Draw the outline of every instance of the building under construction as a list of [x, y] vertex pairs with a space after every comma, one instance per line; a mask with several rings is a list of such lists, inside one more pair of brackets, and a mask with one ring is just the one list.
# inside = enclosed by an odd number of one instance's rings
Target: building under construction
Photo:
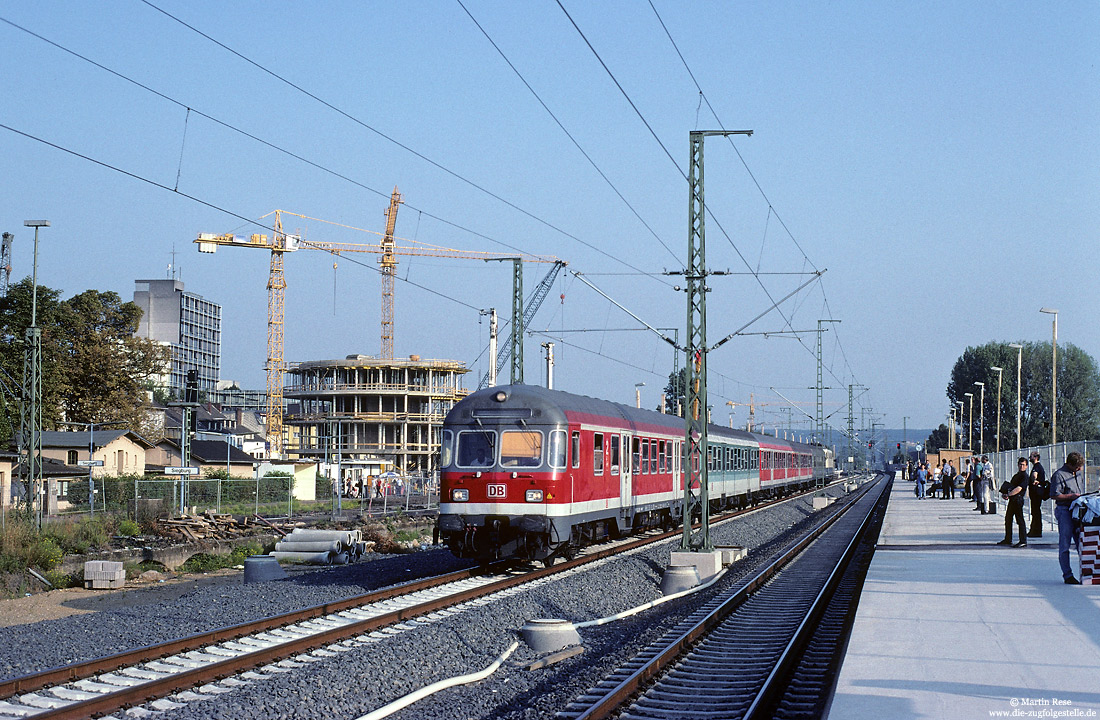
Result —
[[459, 382], [468, 369], [462, 362], [447, 360], [422, 360], [414, 354], [407, 359], [380, 359], [363, 355], [351, 355], [344, 359], [293, 363], [288, 367], [283, 391], [289, 407], [284, 421], [290, 431], [286, 454], [304, 459], [334, 460], [337, 452], [345, 465], [364, 463], [370, 457], [392, 460], [397, 471], [410, 475], [431, 475], [437, 470], [442, 422], [452, 406], [469, 392]]

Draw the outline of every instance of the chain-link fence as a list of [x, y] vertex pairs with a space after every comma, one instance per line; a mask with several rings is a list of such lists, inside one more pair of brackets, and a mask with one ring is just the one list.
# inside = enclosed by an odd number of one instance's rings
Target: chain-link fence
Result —
[[[61, 489], [61, 497], [65, 502], [65, 513], [109, 512], [130, 515], [135, 512], [135, 496], [144, 508], [160, 507], [164, 513], [175, 513], [181, 509], [212, 510], [221, 513], [291, 514], [308, 508], [293, 498], [293, 478], [288, 475], [272, 475], [255, 478], [245, 478], [220, 476], [179, 478], [147, 475], [95, 478], [94, 483], [94, 508], [89, 500], [90, 490], [89, 480], [68, 481]], [[326, 486], [324, 494], [317, 499], [327, 504], [329, 494]]]

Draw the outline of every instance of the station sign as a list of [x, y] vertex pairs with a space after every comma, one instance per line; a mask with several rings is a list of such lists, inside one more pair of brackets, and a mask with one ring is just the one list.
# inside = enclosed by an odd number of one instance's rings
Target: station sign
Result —
[[191, 467], [166, 467], [163, 474], [170, 475], [185, 475], [194, 476], [199, 474], [199, 468]]
[[101, 467], [105, 465], [103, 460], [77, 460], [77, 466], [84, 467]]

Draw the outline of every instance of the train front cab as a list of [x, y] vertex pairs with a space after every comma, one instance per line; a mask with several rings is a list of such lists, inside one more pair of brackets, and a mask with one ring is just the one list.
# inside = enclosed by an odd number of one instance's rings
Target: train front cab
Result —
[[513, 408], [515, 417], [504, 419], [498, 414], [488, 423], [491, 413], [479, 414], [475, 407], [473, 423], [444, 427], [441, 454], [441, 498], [438, 526], [441, 539], [456, 556], [488, 561], [511, 556], [541, 559], [552, 553], [556, 545], [569, 538], [568, 529], [562, 534], [546, 511], [547, 504], [567, 502], [568, 488], [561, 487], [566, 464], [567, 431], [561, 425], [526, 422], [524, 408]]

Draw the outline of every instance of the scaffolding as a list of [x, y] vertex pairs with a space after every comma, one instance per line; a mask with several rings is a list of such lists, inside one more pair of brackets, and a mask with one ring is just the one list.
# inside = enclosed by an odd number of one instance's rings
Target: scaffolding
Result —
[[387, 359], [353, 354], [344, 359], [293, 363], [288, 367], [284, 396], [289, 402], [285, 422], [291, 432], [285, 453], [300, 459], [322, 459], [335, 451], [344, 460], [365, 460], [372, 457], [392, 460], [396, 469], [407, 475], [432, 476], [438, 469], [441, 429], [446, 414], [468, 391], [460, 385], [461, 376], [469, 371], [462, 362], [447, 360], [423, 360], [414, 355], [406, 359]]

